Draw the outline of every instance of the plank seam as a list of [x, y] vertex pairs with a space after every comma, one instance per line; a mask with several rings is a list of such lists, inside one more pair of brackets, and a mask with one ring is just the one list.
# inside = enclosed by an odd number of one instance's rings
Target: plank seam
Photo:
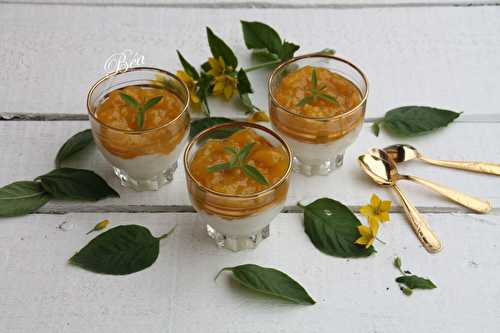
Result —
[[215, 9], [244, 9], [248, 8], [261, 9], [348, 9], [409, 8], [434, 7], [467, 7], [500, 6], [500, 1], [464, 2], [460, 1], [450, 2], [434, 2], [430, 3], [422, 1], [421, 2], [405, 3], [397, 2], [389, 3], [367, 4], [349, 4], [348, 2], [338, 3], [325, 3], [298, 4], [288, 3], [278, 4], [271, 1], [262, 2], [254, 1], [236, 1], [229, 3], [218, 3], [211, 1], [202, 1], [190, 3], [182, 3], [178, 4], [174, 3], [140, 3], [142, 2], [128, 3], [121, 2], [115, 3], [83, 2], [79, 1], [73, 2], [59, 1], [55, 2], [43, 1], [37, 2], [33, 1], [13, 0], [0, 0], [0, 4], [30, 5], [88, 7], [135, 7], [158, 8], [190, 8]]

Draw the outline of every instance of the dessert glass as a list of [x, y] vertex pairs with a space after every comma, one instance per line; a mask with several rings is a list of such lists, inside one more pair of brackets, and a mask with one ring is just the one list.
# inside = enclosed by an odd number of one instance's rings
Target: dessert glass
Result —
[[[217, 246], [236, 251], [255, 248], [261, 241], [270, 236], [269, 224], [280, 212], [284, 206], [287, 196], [292, 165], [292, 156], [289, 147], [281, 137], [270, 129], [255, 123], [235, 122], [214, 126], [200, 133], [189, 143], [184, 154], [184, 164], [186, 172], [187, 186], [191, 201], [202, 223], [206, 225], [208, 235], [215, 240]], [[263, 137], [275, 147], [281, 147], [287, 156], [288, 160], [288, 165], [285, 172], [278, 181], [260, 192], [242, 195], [217, 192], [205, 186], [193, 176], [190, 167], [192, 161], [196, 153], [208, 137], [212, 136], [216, 137], [215, 133], [223, 129], [237, 129], [250, 128]]]
[[[187, 141], [190, 120], [189, 111], [190, 98], [188, 89], [184, 83], [175, 75], [161, 69], [145, 67], [136, 67], [120, 72], [110, 74], [102, 78], [93, 85], [89, 92], [87, 99], [87, 108], [90, 118], [92, 133], [97, 146], [104, 157], [112, 166], [116, 175], [120, 180], [122, 185], [138, 191], [157, 190], [163, 185], [172, 181], [174, 172], [177, 167], [177, 161]], [[146, 87], [166, 89], [177, 96], [183, 104], [182, 109], [178, 115], [169, 121], [154, 128], [140, 129], [125, 129], [115, 128], [102, 122], [96, 115], [96, 110], [109, 97], [111, 92], [130, 86]], [[162, 82], [161, 87], [158, 82]]]
[[[343, 164], [343, 158], [346, 148], [354, 142], [360, 133], [363, 123], [368, 92], [368, 82], [366, 76], [358, 67], [346, 60], [335, 56], [312, 54], [290, 59], [279, 66], [272, 72], [268, 82], [270, 115], [272, 125], [276, 132], [283, 136], [292, 149], [294, 169], [307, 176], [320, 175], [326, 175]], [[347, 112], [327, 117], [313, 117], [293, 112], [279, 103], [276, 97], [275, 93], [281, 81], [289, 74], [306, 66], [322, 67], [350, 81], [360, 92], [361, 102]]]

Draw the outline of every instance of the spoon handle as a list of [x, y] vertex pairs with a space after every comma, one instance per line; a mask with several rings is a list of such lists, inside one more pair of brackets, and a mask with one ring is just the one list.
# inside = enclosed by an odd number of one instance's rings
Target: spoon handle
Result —
[[417, 236], [427, 251], [431, 253], [435, 253], [440, 251], [442, 246], [440, 241], [430, 228], [429, 224], [426, 220], [410, 202], [403, 192], [394, 184], [392, 187], [399, 197], [406, 213], [409, 221]]
[[425, 186], [438, 193], [443, 195], [451, 200], [456, 202], [463, 206], [480, 213], [486, 213], [490, 211], [491, 207], [490, 203], [454, 190], [442, 185], [414, 176], [408, 176], [410, 175], [401, 177], [403, 178]]
[[484, 173], [496, 175], [500, 175], [500, 164], [484, 162], [470, 161], [457, 161], [437, 160], [431, 159], [426, 157], [420, 156], [420, 160], [421, 160], [430, 164], [451, 168], [466, 170], [480, 173]]

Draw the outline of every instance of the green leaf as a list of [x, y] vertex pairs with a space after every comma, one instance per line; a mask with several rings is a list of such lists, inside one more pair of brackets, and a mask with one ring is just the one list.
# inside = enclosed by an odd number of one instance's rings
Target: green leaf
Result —
[[243, 68], [241, 68], [238, 73], [237, 76], [237, 83], [238, 81], [237, 87], [239, 94], [244, 94], [253, 93], [252, 87], [247, 75]]
[[312, 96], [306, 96], [300, 100], [297, 104], [296, 106], [301, 107], [305, 106], [306, 104], [310, 104], [314, 99], [314, 97]]
[[315, 69], [312, 70], [311, 79], [313, 89], [316, 89], [317, 87], [317, 74]]
[[30, 181], [18, 181], [0, 188], [0, 216], [3, 217], [18, 216], [32, 213], [47, 203], [51, 197], [38, 182]]
[[86, 129], [74, 135], [65, 142], [58, 152], [55, 161], [56, 166], [59, 167], [63, 161], [76, 153], [80, 151], [89, 145], [94, 142], [93, 139], [92, 133], [90, 129]]
[[188, 75], [196, 81], [200, 80], [200, 76], [195, 67], [190, 64], [182, 55], [179, 50], [177, 50], [177, 54], [184, 70]]
[[224, 41], [214, 34], [212, 30], [208, 27], [206, 27], [207, 33], [208, 41], [212, 55], [217, 59], [221, 56], [227, 66], [231, 66], [234, 71], [237, 67], [238, 61], [234, 53], [228, 45]]
[[393, 262], [393, 264], [397, 269], [401, 270], [402, 264], [400, 257], [396, 257]]
[[267, 180], [256, 168], [248, 164], [246, 165], [241, 166], [242, 171], [249, 177], [256, 181], [258, 183], [262, 185], [268, 185], [269, 183]]
[[241, 104], [245, 109], [245, 113], [252, 113], [258, 111], [262, 111], [258, 107], [253, 104], [249, 96], [249, 94], [239, 94]]
[[131, 96], [125, 93], [121, 92], [120, 91], [120, 95], [123, 101], [131, 107], [137, 109], [137, 110], [140, 109], [140, 103]]
[[337, 52], [333, 49], [329, 48], [326, 48], [322, 50], [317, 53], [317, 54], [322, 55], [333, 55]]
[[294, 53], [301, 47], [297, 45], [286, 41], [284, 41], [281, 54], [279, 55], [281, 60], [284, 61], [293, 58], [294, 54]]
[[327, 94], [323, 93], [320, 93], [318, 96], [319, 99], [322, 99], [326, 101], [331, 103], [338, 104], [338, 102], [336, 98]]
[[151, 108], [155, 105], [157, 104], [162, 100], [163, 96], [157, 96], [148, 100], [144, 105], [142, 109], [143, 109], [143, 112], [145, 112]]
[[383, 120], [384, 119], [379, 119], [374, 122], [371, 127], [373, 134], [378, 137], [380, 132], [380, 125]]
[[401, 285], [400, 289], [403, 293], [403, 294], [407, 296], [411, 296], [413, 292], [412, 289], [402, 286]]
[[297, 304], [312, 305], [316, 303], [302, 286], [288, 275], [276, 269], [263, 267], [252, 264], [246, 264], [244, 265], [223, 268], [217, 275], [216, 279], [222, 271], [231, 271], [234, 279], [243, 286], [251, 290], [268, 295], [274, 296]]
[[69, 260], [72, 263], [92, 272], [116, 275], [120, 275], [129, 274], [140, 271], [152, 265], [157, 259], [159, 252], [159, 245], [160, 239], [168, 237], [173, 231], [173, 229], [168, 233], [158, 238], [154, 237], [148, 229], [142, 226], [136, 225], [126, 225], [122, 226], [118, 226], [102, 233], [92, 240]]
[[397, 278], [396, 277], [396, 282], [406, 285], [408, 288], [413, 289], [433, 289], [438, 287], [431, 281], [431, 280], [414, 275], [405, 275]]
[[282, 51], [282, 43], [281, 38], [277, 32], [271, 27], [263, 23], [259, 22], [253, 22], [241, 21], [245, 44], [248, 49], [265, 49], [269, 52], [273, 54], [280, 55]]
[[248, 143], [239, 151], [238, 155], [238, 159], [240, 162], [244, 162], [247, 158], [252, 149], [255, 145], [255, 142], [250, 142], [252, 143]]
[[[192, 121], [190, 127], [190, 139], [192, 139], [199, 133], [207, 129], [216, 125], [227, 123], [234, 122], [234, 120], [228, 118], [220, 117], [208, 117]], [[206, 138], [226, 138], [234, 133], [240, 129], [237, 128], [224, 128], [210, 134]]]
[[37, 177], [44, 189], [56, 199], [82, 200], [91, 201], [96, 201], [108, 197], [119, 197], [119, 194], [113, 189], [99, 176], [93, 172], [88, 170], [68, 168], [60, 168], [54, 170], [47, 174]]
[[210, 174], [211, 173], [231, 168], [231, 164], [228, 162], [224, 163], [222, 163], [211, 166], [207, 168], [207, 170]]
[[355, 215], [343, 204], [335, 200], [327, 198], [321, 198], [304, 207], [304, 221], [305, 231], [316, 248], [326, 254], [334, 256], [347, 258], [352, 257], [365, 257], [370, 255], [375, 252], [373, 246], [367, 248], [353, 244], [360, 236], [357, 226], [362, 225]]
[[394, 135], [404, 137], [424, 134], [433, 130], [443, 127], [447, 125], [460, 116], [461, 113], [459, 113], [447, 110], [423, 106], [404, 106], [388, 111], [381, 122], [387, 131]]
[[207, 98], [209, 95], [210, 85], [212, 80], [212, 76], [205, 74], [207, 73], [202, 73], [200, 77], [200, 79], [197, 85], [198, 86], [197, 93], [198, 97], [200, 98], [202, 111], [205, 115], [210, 116], [210, 111]]

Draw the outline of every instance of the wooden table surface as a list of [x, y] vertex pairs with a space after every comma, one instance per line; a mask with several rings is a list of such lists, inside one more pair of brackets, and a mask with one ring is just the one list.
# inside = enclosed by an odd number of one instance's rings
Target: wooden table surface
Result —
[[[500, 241], [500, 178], [432, 167], [415, 161], [401, 167], [401, 171], [428, 178], [490, 201], [494, 207], [489, 215], [476, 215], [413, 184], [401, 186], [443, 241], [444, 251], [433, 256], [425, 252], [412, 232], [394, 195], [387, 189], [377, 187], [362, 174], [356, 163], [356, 156], [371, 147], [408, 141], [433, 158], [500, 162], [500, 114], [496, 100], [500, 86], [500, 1], [362, 0], [274, 0], [235, 1], [225, 0], [33, 0], [29, 1], [0, 1], [0, 155], [0, 185], [35, 177], [52, 169], [54, 156], [63, 142], [75, 132], [89, 127], [85, 107], [86, 94], [91, 84], [103, 74], [105, 60], [112, 54], [129, 48], [145, 56], [145, 64], [176, 71], [180, 67], [174, 50], [179, 49], [195, 65], [205, 60], [209, 53], [204, 30], [207, 25], [230, 44], [245, 67], [253, 62], [243, 42], [239, 20], [258, 20], [272, 25], [283, 37], [301, 45], [300, 54], [330, 47], [365, 70], [371, 85], [365, 124], [359, 139], [346, 153], [344, 166], [327, 177], [308, 178], [294, 173], [286, 208], [271, 225], [271, 237], [254, 250], [235, 253], [214, 247], [189, 202], [182, 167], [177, 170], [174, 181], [157, 192], [137, 193], [120, 187], [109, 166], [93, 147], [71, 160], [69, 166], [95, 170], [120, 192], [121, 198], [90, 203], [51, 202], [37, 213], [22, 217], [0, 219], [0, 333], [43, 332], [434, 332], [497, 332], [500, 325]], [[302, 215], [296, 204], [300, 200], [310, 200], [326, 196], [337, 199], [358, 213], [373, 192], [394, 202], [392, 221], [381, 229], [380, 236], [387, 244], [377, 244], [377, 254], [365, 259], [339, 259], [316, 251], [303, 230]], [[135, 223], [147, 226], [156, 235], [178, 226], [174, 236], [163, 242], [157, 263], [142, 272], [120, 277], [94, 274], [68, 265], [67, 259], [92, 238], [84, 233], [105, 217], [114, 225]], [[238, 287], [227, 274], [214, 283], [213, 277], [221, 267], [252, 263], [279, 268], [300, 281], [317, 301], [315, 306], [297, 306], [255, 295]], [[372, 122], [393, 107], [412, 104], [429, 105], [465, 112], [454, 124], [433, 134], [405, 141], [383, 134], [376, 139], [369, 130]], [[398, 255], [412, 272], [429, 277], [439, 286], [436, 290], [415, 292], [410, 298], [403, 295], [394, 280], [398, 275], [391, 262]], [[269, 71], [252, 71], [250, 78], [256, 91], [253, 97], [257, 105], [267, 108], [266, 81]], [[244, 119], [242, 110], [216, 100], [210, 101], [214, 114]], [[65, 221], [65, 231], [57, 227]]]

